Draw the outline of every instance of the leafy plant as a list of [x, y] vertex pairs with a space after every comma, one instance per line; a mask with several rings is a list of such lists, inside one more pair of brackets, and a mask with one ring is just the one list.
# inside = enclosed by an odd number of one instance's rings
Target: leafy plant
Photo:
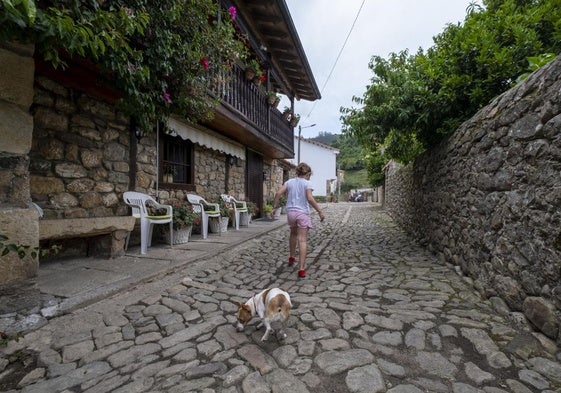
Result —
[[172, 112], [194, 121], [210, 118], [218, 101], [207, 93], [212, 75], [228, 75], [228, 71], [234, 62], [245, 59], [248, 53], [245, 38], [237, 34], [235, 27], [235, 9], [223, 10], [214, 0], [201, 0], [188, 2], [169, 0], [156, 1], [142, 0], [117, 0], [109, 2], [56, 0], [45, 2], [30, 0], [9, 1], [2, 0], [0, 11], [0, 42], [18, 41], [35, 45], [37, 55], [41, 56], [55, 67], [64, 66], [68, 57], [79, 56], [87, 59], [100, 67], [110, 85], [115, 87], [124, 95], [119, 103], [121, 109], [138, 123], [143, 133], [151, 132], [157, 121], [165, 123]]
[[233, 214], [234, 210], [230, 203], [225, 202], [221, 199], [219, 199], [217, 203], [219, 204], [220, 216], [223, 217], [229, 217]]
[[21, 259], [25, 258], [29, 253], [33, 259], [44, 256], [57, 254], [60, 250], [62, 246], [56, 245], [52, 245], [48, 248], [32, 247], [28, 245], [16, 243], [6, 243], [10, 239], [4, 235], [0, 234], [0, 256], [4, 256], [11, 252], [17, 253], [18, 257]]
[[527, 57], [528, 65], [528, 69], [527, 67], [528, 72], [523, 73], [517, 78], [516, 82], [519, 83], [524, 80], [533, 72], [552, 61], [557, 57], [554, 53], [546, 53], [537, 56], [533, 56]]
[[197, 220], [199, 219], [200, 215], [194, 212], [192, 205], [185, 203], [177, 203], [173, 205], [173, 226], [174, 230], [186, 229], [187, 228], [194, 225]]
[[250, 59], [247, 64], [246, 69], [247, 70], [254, 73], [254, 77], [256, 78], [260, 78], [262, 76], [263, 72], [262, 72], [260, 63], [255, 59]]
[[265, 204], [264, 209], [263, 209], [266, 214], [271, 213], [273, 211], [273, 207], [272, 204]]
[[356, 108], [342, 108], [343, 133], [356, 140], [369, 152], [382, 149], [387, 157], [406, 163], [426, 149], [436, 145], [495, 97], [511, 87], [519, 75], [527, 71], [527, 58], [532, 58], [531, 69], [540, 66], [547, 58], [539, 59], [542, 53], [561, 53], [561, 9], [557, 0], [532, 1], [528, 0], [483, 0], [484, 7], [470, 6], [463, 24], [449, 24], [442, 33], [434, 37], [434, 45], [424, 52], [421, 48], [414, 56], [405, 51], [390, 54], [387, 59], [374, 55], [369, 65], [373, 73], [371, 82], [362, 97], [352, 97]]
[[254, 202], [251, 201], [247, 201], [246, 203], [248, 210], [249, 214], [253, 217], [257, 214], [259, 210], [257, 206]]

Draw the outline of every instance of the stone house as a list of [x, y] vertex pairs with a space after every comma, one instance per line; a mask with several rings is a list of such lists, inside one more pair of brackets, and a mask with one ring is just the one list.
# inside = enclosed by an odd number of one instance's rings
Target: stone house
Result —
[[[253, 202], [260, 208], [282, 182], [286, 167], [285, 159], [294, 156], [293, 143], [294, 129], [275, 107], [267, 103], [265, 91], [274, 89], [288, 97], [293, 108], [295, 99], [317, 100], [320, 94], [284, 0], [253, 2], [233, 0], [221, 2], [226, 8], [233, 4], [238, 10], [238, 24], [248, 37], [251, 49], [268, 67], [267, 79], [261, 87], [247, 79], [242, 68], [233, 68], [231, 82], [215, 87], [214, 93], [219, 95], [221, 101], [211, 121], [192, 125], [178, 116], [170, 118], [169, 127], [145, 136], [137, 135], [134, 125], [114, 106], [118, 93], [99, 84], [95, 67], [81, 59], [72, 59], [64, 71], [54, 69], [34, 55], [33, 47], [7, 43], [0, 47], [0, 164], [0, 234], [8, 237], [10, 242], [28, 245], [32, 248], [64, 241], [64, 253], [113, 257], [124, 254], [124, 240], [136, 224], [122, 198], [123, 191], [134, 190], [152, 195], [161, 201], [184, 200], [187, 192], [197, 193], [209, 200], [216, 200], [223, 192]], [[29, 254], [23, 259], [11, 253], [0, 257], [0, 285], [15, 282], [36, 276], [40, 261]]]

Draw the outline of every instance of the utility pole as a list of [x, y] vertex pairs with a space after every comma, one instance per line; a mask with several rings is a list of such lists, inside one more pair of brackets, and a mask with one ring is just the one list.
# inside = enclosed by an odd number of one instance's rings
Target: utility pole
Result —
[[301, 143], [301, 130], [304, 128], [308, 128], [313, 127], [316, 125], [315, 123], [307, 126], [305, 126], [303, 127], [299, 125], [298, 138], [297, 164], [299, 164], [301, 161], [300, 155], [301, 147], [300, 149]]

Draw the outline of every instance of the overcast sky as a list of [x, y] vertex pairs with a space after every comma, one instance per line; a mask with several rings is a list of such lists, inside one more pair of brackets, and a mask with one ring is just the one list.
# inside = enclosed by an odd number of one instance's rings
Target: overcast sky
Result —
[[[409, 49], [410, 53], [415, 53], [420, 46], [425, 50], [433, 44], [432, 38], [441, 32], [448, 23], [464, 22], [467, 7], [472, 0], [286, 0], [294, 23], [319, 89], [323, 99], [313, 102], [301, 100], [295, 102], [295, 112], [301, 114], [302, 136], [308, 138], [316, 136], [321, 132], [341, 133], [340, 107], [357, 107], [352, 101], [353, 96], [362, 97], [373, 74], [367, 67], [372, 56], [377, 55], [387, 59], [389, 53]], [[363, 2], [364, 3], [354, 27], [329, 80], [328, 77]], [[279, 108], [284, 107], [288, 102], [283, 100]], [[314, 123], [315, 127], [306, 127]]]

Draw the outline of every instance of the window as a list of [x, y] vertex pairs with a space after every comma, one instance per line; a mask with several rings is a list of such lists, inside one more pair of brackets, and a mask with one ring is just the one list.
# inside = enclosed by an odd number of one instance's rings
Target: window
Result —
[[161, 162], [160, 165], [160, 181], [163, 185], [170, 184], [183, 188], [190, 189], [193, 184], [194, 173], [193, 168], [193, 143], [188, 140], [184, 140], [180, 137], [163, 134], [160, 153]]

